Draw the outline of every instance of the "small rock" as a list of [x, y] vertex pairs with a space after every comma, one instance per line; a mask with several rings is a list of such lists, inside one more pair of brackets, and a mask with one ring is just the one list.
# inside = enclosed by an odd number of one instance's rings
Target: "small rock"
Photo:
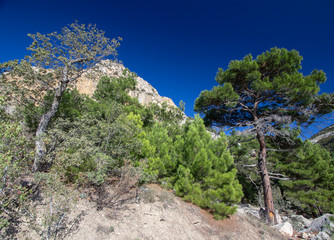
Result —
[[319, 232], [316, 236], [311, 239], [312, 240], [332, 240], [330, 236], [325, 232]]
[[304, 232], [303, 232], [299, 235], [301, 237], [299, 238], [306, 239], [310, 236], [306, 233]]
[[239, 207], [237, 209], [237, 213], [241, 215], [246, 215], [245, 210]]
[[291, 237], [293, 234], [293, 229], [292, 225], [288, 222], [286, 222], [276, 225], [274, 225], [273, 228], [275, 228], [280, 232], [285, 235]]
[[260, 208], [259, 213], [260, 219], [265, 221], [266, 219], [266, 212], [264, 208]]

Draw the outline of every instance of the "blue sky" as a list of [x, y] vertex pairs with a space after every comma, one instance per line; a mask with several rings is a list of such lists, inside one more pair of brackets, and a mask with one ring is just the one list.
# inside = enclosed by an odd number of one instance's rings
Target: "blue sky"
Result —
[[202, 90], [212, 88], [216, 83], [214, 79], [219, 66], [225, 70], [230, 60], [240, 59], [250, 52], [254, 57], [275, 46], [298, 50], [304, 58], [302, 72], [307, 75], [314, 69], [322, 69], [326, 72], [328, 80], [322, 87], [322, 92], [333, 92], [334, 86], [334, 0], [311, 0], [249, 1], [243, 0], [225, 1], [201, 0], [185, 1], [179, 0], [159, 1], [138, 1], [122, 0], [114, 1], [90, 0], [60, 0], [54, 1], [28, 0], [0, 0], [0, 20], [1, 24], [0, 51], [0, 62], [22, 58], [29, 53], [25, 49], [32, 42], [26, 34], [35, 32], [47, 33], [60, 30], [64, 26], [77, 20], [81, 23], [93, 23], [106, 32], [107, 36], [111, 38], [121, 36], [123, 40], [119, 51], [119, 58], [130, 70], [135, 72], [155, 87], [161, 95], [172, 98], [177, 106], [180, 100], [186, 102], [186, 113], [189, 117], [194, 115], [193, 108], [194, 102]]

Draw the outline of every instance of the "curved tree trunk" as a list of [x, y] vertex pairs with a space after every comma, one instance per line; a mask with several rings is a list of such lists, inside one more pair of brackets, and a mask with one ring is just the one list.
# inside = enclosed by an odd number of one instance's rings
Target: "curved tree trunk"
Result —
[[273, 202], [272, 190], [266, 162], [266, 145], [264, 135], [262, 131], [258, 129], [257, 132], [257, 138], [260, 144], [260, 150], [258, 158], [258, 167], [260, 171], [261, 177], [264, 196], [265, 209], [266, 215], [267, 220], [269, 224], [275, 224], [276, 220], [275, 215], [275, 210]]
[[35, 172], [40, 170], [40, 166], [46, 153], [45, 138], [45, 134], [48, 126], [54, 116], [58, 110], [60, 104], [61, 96], [59, 97], [55, 96], [51, 107], [48, 112], [42, 115], [41, 119], [38, 126], [36, 133], [35, 150], [35, 157], [33, 165], [33, 171]]
[[35, 156], [32, 170], [34, 171], [32, 172], [40, 171], [41, 164], [46, 153], [45, 138], [45, 134], [49, 124], [57, 112], [59, 107], [63, 92], [66, 90], [67, 84], [67, 70], [65, 67], [63, 80], [59, 83], [57, 90], [55, 92], [54, 98], [51, 106], [49, 110], [45, 113], [42, 116], [37, 129], [36, 131], [35, 152]]

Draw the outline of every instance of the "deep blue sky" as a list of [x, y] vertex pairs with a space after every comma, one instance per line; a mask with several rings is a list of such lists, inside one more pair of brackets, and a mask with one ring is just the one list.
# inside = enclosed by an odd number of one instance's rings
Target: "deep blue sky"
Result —
[[327, 74], [328, 80], [322, 87], [322, 92], [333, 92], [334, 86], [334, 0], [313, 0], [247, 1], [238, 0], [230, 1], [195, 0], [191, 1], [173, 0], [166, 1], [160, 0], [151, 1], [127, 0], [108, 1], [96, 0], [59, 0], [55, 1], [37, 0], [0, 0], [0, 19], [1, 25], [0, 36], [0, 62], [15, 59], [21, 59], [28, 53], [25, 49], [32, 42], [26, 33], [47, 33], [60, 30], [64, 26], [77, 20], [81, 23], [93, 23], [106, 32], [107, 36], [112, 38], [119, 36], [123, 38], [122, 44], [119, 50], [119, 58], [130, 70], [135, 72], [154, 86], [161, 95], [172, 98], [177, 106], [180, 100], [186, 101], [186, 113], [189, 117], [194, 115], [193, 109], [194, 101], [202, 90], [212, 88], [216, 83], [214, 79], [219, 66], [226, 70], [229, 60], [240, 59], [250, 52], [255, 57], [274, 46], [298, 50], [304, 58], [302, 72], [307, 75], [315, 68], [324, 70]]

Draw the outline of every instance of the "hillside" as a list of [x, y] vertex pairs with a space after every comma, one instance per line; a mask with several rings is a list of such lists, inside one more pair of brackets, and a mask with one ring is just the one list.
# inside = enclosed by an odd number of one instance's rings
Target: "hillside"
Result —
[[[260, 239], [273, 240], [281, 240], [288, 239], [274, 229], [266, 225], [257, 219], [244, 213], [241, 209], [234, 215], [224, 220], [214, 220], [211, 214], [192, 204], [183, 201], [172, 193], [163, 189], [156, 185], [150, 185], [141, 187], [136, 198], [134, 189], [132, 192], [132, 197], [123, 203], [111, 208], [105, 205], [102, 209], [98, 200], [97, 196], [86, 193], [84, 198], [79, 200], [68, 217], [66, 224], [59, 234], [59, 238], [69, 240], [105, 240], [109, 239], [126, 240], [192, 240], [218, 240], [222, 239], [239, 240], [256, 240]], [[30, 229], [25, 228], [22, 223], [22, 232], [18, 235], [18, 239], [35, 239], [39, 237], [35, 232]], [[118, 201], [114, 198], [114, 202], [110, 202], [109, 206]], [[112, 191], [107, 193], [112, 194]]]

